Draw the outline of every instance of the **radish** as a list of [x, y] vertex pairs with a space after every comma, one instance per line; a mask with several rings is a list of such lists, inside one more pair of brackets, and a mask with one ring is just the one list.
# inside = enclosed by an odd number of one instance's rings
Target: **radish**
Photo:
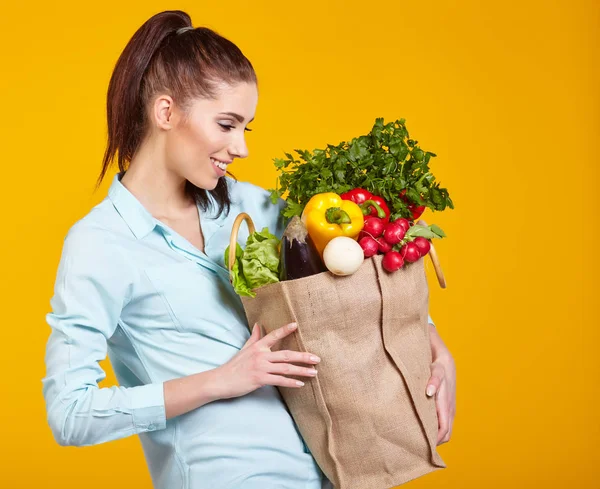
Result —
[[364, 252], [364, 257], [367, 258], [376, 255], [379, 249], [379, 244], [376, 239], [375, 239], [370, 236], [365, 236], [358, 242]]
[[392, 222], [394, 222], [398, 224], [404, 228], [405, 232], [406, 232], [409, 230], [410, 226], [410, 224], [408, 220], [404, 218], [400, 218]]
[[401, 248], [400, 252], [402, 256], [406, 261], [411, 263], [417, 261], [421, 257], [419, 247], [413, 242], [409, 242]]
[[394, 222], [387, 225], [384, 230], [383, 235], [384, 238], [389, 244], [394, 245], [400, 242], [405, 237], [406, 231], [400, 224]]
[[413, 242], [419, 248], [420, 256], [424, 256], [429, 252], [430, 248], [430, 243], [426, 238], [422, 237], [416, 237]]
[[390, 251], [391, 251], [392, 247], [383, 237], [379, 237], [376, 241], [378, 242], [379, 248], [379, 252], [382, 253], [386, 253]]
[[389, 272], [394, 272], [400, 269], [404, 265], [404, 261], [400, 253], [396, 251], [390, 251], [386, 253], [382, 261], [382, 265], [385, 270]]
[[367, 217], [364, 221], [363, 233], [364, 232], [370, 235], [374, 238], [378, 238], [383, 233], [385, 225], [383, 220], [377, 217]]

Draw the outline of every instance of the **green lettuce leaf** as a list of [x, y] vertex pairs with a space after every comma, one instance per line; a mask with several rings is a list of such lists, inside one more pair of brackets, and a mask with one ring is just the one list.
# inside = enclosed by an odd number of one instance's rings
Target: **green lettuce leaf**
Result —
[[[232, 284], [237, 294], [241, 296], [254, 297], [256, 295], [249, 286], [242, 272], [241, 261], [243, 255], [243, 251], [240, 245], [237, 243], [236, 250], [236, 259], [231, 271], [230, 274], [232, 280]], [[225, 251], [224, 259], [226, 267], [229, 267], [229, 251], [230, 247], [228, 246]]]
[[[244, 251], [237, 243], [236, 252], [236, 261], [232, 268], [231, 274], [233, 286], [237, 294], [241, 296], [256, 297], [253, 289], [279, 281], [279, 252], [280, 240], [269, 232], [267, 227], [261, 231], [253, 233], [249, 236]], [[225, 251], [225, 263], [228, 267], [229, 246]]]

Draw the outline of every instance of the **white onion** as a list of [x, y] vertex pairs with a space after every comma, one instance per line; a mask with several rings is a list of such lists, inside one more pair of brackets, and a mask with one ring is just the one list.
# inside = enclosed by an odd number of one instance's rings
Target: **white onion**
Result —
[[353, 239], [348, 237], [340, 236], [331, 240], [326, 246], [323, 253], [323, 258], [325, 265], [330, 272], [336, 275], [344, 276], [353, 274], [357, 271], [364, 260], [364, 253], [362, 247]]

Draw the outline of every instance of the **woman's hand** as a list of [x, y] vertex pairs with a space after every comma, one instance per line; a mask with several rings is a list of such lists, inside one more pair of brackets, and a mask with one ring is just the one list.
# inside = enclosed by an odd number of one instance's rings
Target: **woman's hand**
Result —
[[437, 445], [450, 441], [456, 408], [456, 371], [454, 361], [449, 351], [439, 336], [435, 327], [430, 324], [429, 328], [432, 353], [431, 376], [427, 385], [426, 394], [429, 396], [435, 395], [438, 420], [438, 434]]
[[308, 368], [294, 365], [294, 362], [313, 366], [321, 360], [313, 354], [286, 350], [272, 352], [270, 348], [283, 338], [294, 332], [297, 327], [294, 322], [275, 330], [261, 338], [261, 328], [256, 324], [249, 339], [237, 355], [228, 362], [217, 369], [222, 390], [219, 394], [219, 398], [230, 398], [242, 396], [266, 385], [281, 386], [293, 388], [303, 387], [303, 382], [285, 377], [289, 376], [315, 377], [318, 373], [314, 367]]

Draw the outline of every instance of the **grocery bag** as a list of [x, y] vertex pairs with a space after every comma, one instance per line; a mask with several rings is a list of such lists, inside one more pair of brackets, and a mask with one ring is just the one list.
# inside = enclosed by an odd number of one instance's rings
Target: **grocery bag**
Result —
[[[280, 392], [305, 442], [321, 469], [337, 489], [385, 489], [397, 486], [446, 466], [436, 450], [438, 422], [434, 397], [427, 397], [425, 393], [432, 359], [428, 327], [428, 287], [422, 259], [393, 273], [386, 272], [382, 267], [382, 255], [377, 255], [365, 260], [357, 272], [349, 276], [338, 276], [325, 272], [299, 279], [274, 283], [255, 289], [256, 297], [241, 297], [250, 327], [257, 323], [268, 333], [290, 322], [297, 322], [297, 330], [279, 342], [272, 350], [293, 350], [313, 353], [321, 357], [316, 378], [301, 378], [307, 384], [299, 389], [280, 387]], [[246, 214], [238, 216], [232, 232], [230, 249], [234, 249], [239, 225], [245, 219], [253, 233], [254, 225]]]

